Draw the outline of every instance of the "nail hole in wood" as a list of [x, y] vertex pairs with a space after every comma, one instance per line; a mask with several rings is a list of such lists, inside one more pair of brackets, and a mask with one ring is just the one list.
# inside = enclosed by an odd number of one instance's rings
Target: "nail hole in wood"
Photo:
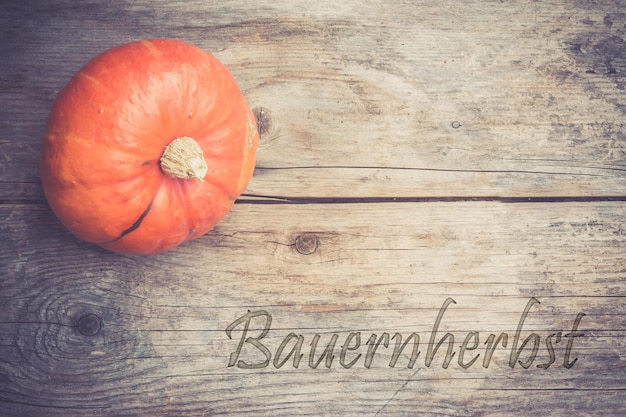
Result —
[[85, 315], [78, 320], [77, 326], [79, 333], [85, 336], [93, 336], [97, 335], [100, 331], [102, 326], [102, 321], [100, 317], [94, 314], [89, 313]]
[[297, 252], [303, 255], [309, 255], [315, 252], [319, 246], [319, 241], [317, 237], [313, 234], [304, 234], [299, 236], [295, 240], [295, 248]]

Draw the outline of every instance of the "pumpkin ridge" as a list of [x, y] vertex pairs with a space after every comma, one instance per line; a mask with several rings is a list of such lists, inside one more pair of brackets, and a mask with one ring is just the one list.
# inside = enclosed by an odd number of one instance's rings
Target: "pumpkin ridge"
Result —
[[101, 244], [105, 245], [114, 243], [120, 240], [127, 235], [140, 227], [142, 223], [145, 218], [149, 213], [152, 207], [154, 200], [154, 198], [148, 205], [144, 211], [134, 223], [128, 228], [121, 232], [119, 236], [114, 239], [113, 240], [101, 243]]
[[230, 200], [234, 201], [238, 198], [240, 194], [234, 193], [233, 193], [227, 189], [228, 188], [215, 179], [209, 178], [204, 181], [208, 183], [224, 195]]
[[148, 49], [153, 58], [159, 59], [163, 55], [159, 48], [159, 47], [154, 44], [154, 41], [158, 41], [158, 39], [145, 39], [140, 41], [140, 42], [144, 47]]
[[100, 80], [93, 76], [87, 73], [87, 72], [84, 68], [77, 73], [77, 77], [81, 77], [91, 82], [99, 88], [103, 90], [106, 90], [107, 88]]

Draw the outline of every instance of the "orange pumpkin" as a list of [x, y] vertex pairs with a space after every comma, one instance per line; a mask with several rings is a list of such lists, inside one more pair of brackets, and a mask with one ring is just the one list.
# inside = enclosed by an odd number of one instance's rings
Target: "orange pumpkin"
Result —
[[158, 253], [205, 234], [227, 215], [236, 199], [246, 187], [253, 172], [258, 139], [255, 119], [232, 75], [214, 56], [196, 47], [177, 40], [155, 39], [129, 43], [111, 49], [94, 58], [79, 70], [60, 93], [51, 111], [40, 157], [40, 172], [44, 193], [53, 212], [70, 231], [80, 238], [116, 252], [139, 254]]

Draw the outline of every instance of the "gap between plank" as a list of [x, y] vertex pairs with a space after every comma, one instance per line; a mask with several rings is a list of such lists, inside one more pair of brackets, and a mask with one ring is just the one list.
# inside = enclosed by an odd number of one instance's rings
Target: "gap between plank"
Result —
[[422, 203], [441, 202], [445, 203], [464, 202], [490, 202], [513, 203], [543, 203], [612, 202], [626, 201], [626, 195], [622, 196], [536, 196], [514, 197], [490, 196], [473, 197], [469, 196], [457, 197], [452, 196], [442, 197], [289, 197], [247, 194], [243, 194], [236, 202], [236, 204], [361, 204], [384, 203]]
[[[291, 204], [295, 205], [316, 204], [365, 204], [388, 203], [434, 203], [477, 202], [524, 203], [585, 203], [608, 202], [626, 202], [626, 195], [604, 196], [526, 196], [514, 197], [492, 196], [481, 196], [477, 197], [469, 196], [416, 197], [300, 197], [278, 196], [251, 194], [243, 194], [236, 200], [235, 204], [263, 204], [267, 205], [278, 204]], [[47, 205], [45, 199], [0, 199], [0, 206], [30, 206]]]

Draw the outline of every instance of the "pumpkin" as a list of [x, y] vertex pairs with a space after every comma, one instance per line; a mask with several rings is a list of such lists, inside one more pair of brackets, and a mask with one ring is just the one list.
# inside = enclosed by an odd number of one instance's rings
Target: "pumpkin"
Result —
[[153, 254], [174, 248], [183, 242], [203, 236], [226, 216], [252, 176], [259, 137], [254, 116], [232, 75], [213, 55], [188, 43], [171, 39], [150, 39], [117, 46], [95, 57], [78, 71], [59, 94], [51, 110], [40, 154], [40, 173], [44, 194], [52, 210], [69, 231], [78, 237], [112, 251], [133, 254]]

